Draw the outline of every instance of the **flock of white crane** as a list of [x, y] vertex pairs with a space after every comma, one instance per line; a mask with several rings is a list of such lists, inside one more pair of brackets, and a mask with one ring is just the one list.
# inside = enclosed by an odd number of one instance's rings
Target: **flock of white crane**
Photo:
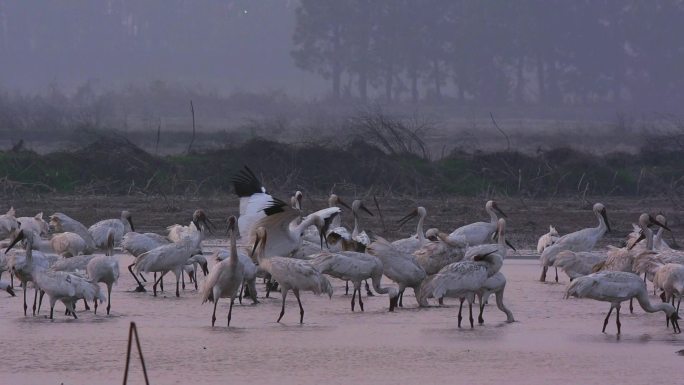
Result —
[[[292, 291], [298, 300], [301, 324], [305, 315], [300, 295], [304, 291], [333, 296], [333, 289], [328, 276], [340, 279], [352, 284], [351, 311], [357, 304], [363, 312], [362, 284], [365, 280], [366, 295], [388, 294], [390, 311], [402, 306], [405, 288], [413, 288], [418, 306], [427, 307], [431, 297], [441, 303], [446, 296], [460, 300], [457, 326], [461, 327], [463, 305], [467, 300], [470, 326], [474, 328], [473, 305], [477, 298], [479, 307], [478, 323], [483, 324], [484, 305], [493, 293], [498, 309], [505, 313], [507, 322], [514, 322], [513, 314], [504, 304], [505, 277], [501, 271], [510, 244], [506, 239], [506, 216], [494, 201], [487, 201], [485, 208], [490, 220], [465, 225], [447, 234], [435, 229], [423, 230], [426, 209], [420, 206], [399, 221], [403, 224], [418, 216], [416, 235], [391, 242], [367, 233], [361, 225], [361, 212], [373, 215], [358, 199], [350, 207], [334, 194], [329, 197], [329, 207], [302, 217], [302, 195], [299, 191], [287, 203], [271, 196], [248, 167], [244, 167], [232, 180], [239, 199], [239, 217], [228, 217], [229, 249], [213, 252], [215, 262], [210, 272], [202, 248], [202, 241], [214, 226], [202, 210], [196, 210], [189, 225], [173, 225], [168, 228], [168, 235], [135, 232], [130, 212], [123, 211], [120, 219], [110, 219], [98, 222], [89, 228], [62, 213], [51, 214], [49, 225], [40, 214], [33, 217], [16, 217], [13, 209], [0, 217], [0, 239], [11, 239], [0, 259], [0, 273], [10, 271], [12, 282], [0, 281], [0, 288], [13, 295], [13, 277], [17, 277], [23, 289], [25, 317], [28, 309], [26, 295], [29, 283], [35, 288], [33, 315], [39, 314], [44, 293], [49, 296], [51, 320], [57, 300], [65, 305], [67, 314], [77, 318], [76, 302], [83, 299], [86, 307], [107, 301], [107, 314], [111, 313], [111, 287], [119, 278], [119, 262], [113, 251], [116, 245], [136, 258], [128, 268], [138, 285], [134, 291], [145, 292], [145, 273], [154, 273], [153, 293], [163, 289], [163, 276], [172, 271], [176, 279], [176, 296], [180, 296], [179, 285], [186, 274], [198, 290], [198, 269], [206, 276], [200, 289], [202, 302], [214, 302], [211, 324], [215, 325], [217, 305], [220, 298], [230, 299], [227, 321], [229, 327], [234, 302], [248, 296], [258, 304], [256, 282], [258, 277], [266, 278], [266, 297], [279, 286], [282, 300], [278, 323], [284, 315], [287, 294]], [[598, 227], [584, 229], [559, 237], [554, 227], [539, 239], [543, 282], [549, 267], [559, 268], [571, 278], [565, 297], [590, 298], [611, 303], [603, 328], [604, 333], [613, 308], [617, 310], [616, 321], [618, 335], [621, 327], [619, 318], [621, 302], [635, 298], [646, 312], [664, 311], [676, 334], [680, 332], [675, 298], [684, 295], [684, 253], [670, 249], [663, 238], [663, 230], [668, 230], [664, 217], [642, 214], [625, 247], [609, 247], [607, 251], [593, 251], [595, 245], [610, 228], [605, 207], [597, 202], [592, 209], [598, 220]], [[342, 207], [351, 210], [355, 225], [351, 230], [341, 226]], [[662, 293], [662, 302], [651, 303], [647, 291], [646, 280]], [[382, 285], [383, 275], [398, 286]], [[108, 289], [106, 298], [98, 283], [104, 283]], [[659, 226], [656, 235], [649, 226]]]

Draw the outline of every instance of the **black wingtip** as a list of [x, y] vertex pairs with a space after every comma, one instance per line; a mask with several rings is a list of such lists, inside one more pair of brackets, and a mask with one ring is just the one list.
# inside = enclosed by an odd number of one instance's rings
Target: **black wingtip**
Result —
[[245, 165], [232, 179], [233, 184], [236, 194], [240, 197], [247, 197], [257, 193], [265, 193], [264, 189], [261, 183], [253, 172], [249, 167]]
[[281, 200], [277, 198], [272, 198], [271, 205], [264, 209], [264, 213], [268, 216], [283, 212], [285, 211], [285, 209], [288, 205], [288, 204]]

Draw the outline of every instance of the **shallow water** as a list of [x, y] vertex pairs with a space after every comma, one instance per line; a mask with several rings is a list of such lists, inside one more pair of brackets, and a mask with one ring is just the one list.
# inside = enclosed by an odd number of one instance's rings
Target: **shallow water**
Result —
[[[297, 302], [293, 295], [288, 296], [285, 316], [280, 324], [275, 322], [280, 310], [280, 294], [264, 298], [263, 285], [259, 284], [260, 305], [235, 304], [230, 329], [225, 327], [229, 301], [221, 300], [217, 312], [217, 327], [211, 328], [212, 304], [201, 304], [197, 293], [190, 285], [175, 299], [171, 279], [166, 280], [166, 292], [155, 299], [151, 293], [131, 293], [135, 285], [125, 266], [133, 260], [130, 256], [121, 255], [121, 278], [113, 293], [111, 316], [84, 311], [79, 304], [78, 321], [65, 316], [62, 304], [56, 305], [54, 322], [44, 318], [50, 311], [44, 307], [39, 317], [23, 317], [21, 289], [15, 298], [0, 293], [0, 333], [3, 343], [4, 359], [0, 361], [0, 377], [5, 384], [61, 383], [68, 384], [118, 384], [123, 378], [129, 321], [137, 322], [151, 383], [171, 384], [207, 384], [246, 381], [262, 384], [336, 384], [363, 383], [386, 384], [409, 383], [433, 384], [460, 383], [561, 383], [604, 384], [618, 378], [621, 384], [671, 383], [684, 359], [674, 353], [684, 347], [684, 336], [675, 335], [665, 325], [664, 313], [647, 314], [637, 306], [633, 315], [628, 314], [628, 305], [622, 308], [622, 336], [617, 339], [613, 317], [605, 335], [600, 331], [609, 304], [590, 300], [562, 299], [568, 277], [561, 276], [561, 284], [538, 282], [539, 266], [535, 260], [507, 260], [502, 270], [508, 280], [505, 301], [518, 322], [505, 324], [506, 317], [493, 304], [486, 306], [484, 326], [457, 328], [458, 301], [449, 300], [446, 307], [418, 309], [410, 288], [406, 293], [403, 308], [389, 314], [387, 296], [364, 297], [365, 312], [350, 312], [350, 296], [344, 296], [344, 282], [334, 280], [335, 292], [332, 300], [306, 293], [302, 297], [305, 314], [304, 324], [300, 326]], [[129, 383], [143, 383], [142, 370], [134, 352]]]

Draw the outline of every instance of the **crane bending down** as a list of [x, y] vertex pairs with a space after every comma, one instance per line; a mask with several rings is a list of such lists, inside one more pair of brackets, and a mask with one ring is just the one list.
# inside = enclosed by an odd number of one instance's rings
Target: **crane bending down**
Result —
[[667, 315], [668, 319], [672, 322], [675, 334], [681, 332], [678, 323], [678, 315], [676, 309], [671, 305], [667, 303], [662, 303], [652, 304], [648, 298], [645, 284], [640, 277], [632, 273], [611, 271], [595, 273], [585, 276], [576, 278], [567, 288], [565, 298], [573, 297], [582, 298], [588, 298], [600, 301], [609, 302], [611, 305], [608, 313], [604, 321], [602, 332], [605, 332], [606, 327], [613, 309], [617, 309], [616, 318], [617, 334], [621, 334], [621, 324], [619, 318], [621, 303], [632, 298], [636, 298], [642, 308], [647, 312], [651, 313], [662, 311]]
[[[540, 278], [540, 282], [545, 282], [547, 271], [549, 266], [553, 266], [556, 257], [558, 253], [564, 250], [568, 250], [576, 252], [583, 251], [591, 251], [597, 243], [610, 228], [606, 211], [604, 205], [600, 203], [596, 203], [593, 207], [593, 211], [599, 223], [597, 227], [583, 229], [560, 237], [554, 244], [549, 247], [545, 248], [541, 255], [540, 260], [543, 268]], [[558, 282], [557, 270], [556, 272], [556, 282]]]
[[289, 290], [292, 290], [298, 302], [300, 310], [300, 324], [303, 323], [304, 311], [300, 298], [300, 291], [310, 291], [317, 295], [326, 292], [331, 299], [333, 292], [333, 288], [328, 279], [307, 261], [277, 256], [266, 257], [265, 252], [267, 241], [267, 230], [263, 227], [259, 227], [254, 230], [255, 240], [251, 255], [256, 255], [260, 267], [271, 275], [281, 285], [282, 303], [282, 308], [277, 322], [280, 322], [285, 312], [285, 301]]

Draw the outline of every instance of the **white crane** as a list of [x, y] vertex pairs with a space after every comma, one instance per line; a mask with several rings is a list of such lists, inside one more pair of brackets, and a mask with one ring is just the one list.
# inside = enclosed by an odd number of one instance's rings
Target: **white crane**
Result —
[[[87, 275], [92, 282], [103, 283], [107, 286], [107, 315], [110, 315], [111, 303], [111, 295], [112, 287], [118, 280], [120, 272], [118, 260], [117, 258], [111, 255], [99, 255], [90, 260], [86, 267]], [[95, 314], [97, 314], [97, 301], [95, 301]]]
[[606, 252], [600, 251], [574, 252], [569, 250], [565, 250], [558, 253], [555, 259], [554, 267], [559, 268], [569, 277], [571, 282], [578, 277], [584, 276], [592, 273], [596, 265], [605, 261], [607, 257]]
[[16, 296], [16, 295], [10, 283], [5, 281], [0, 281], [0, 290], [6, 291], [9, 294], [13, 297]]
[[[384, 275], [399, 285], [398, 291], [399, 295], [398, 306], [403, 308], [403, 294], [406, 287], [413, 288], [417, 302], [420, 299], [419, 292], [420, 286], [426, 275], [425, 270], [418, 264], [413, 255], [397, 249], [395, 245], [389, 242], [380, 236], [376, 236], [374, 241], [367, 247], [366, 252], [378, 258], [382, 263]], [[419, 302], [419, 306], [424, 306], [427, 304]]]
[[92, 254], [96, 249], [95, 241], [86, 227], [78, 221], [62, 213], [57, 212], [52, 214], [50, 217], [50, 225], [56, 233], [70, 232], [78, 234], [86, 243], [86, 248], [83, 253]]
[[20, 228], [32, 231], [42, 237], [46, 237], [49, 232], [49, 225], [43, 218], [43, 213], [41, 212], [32, 217], [21, 217], [17, 218], [18, 223]]
[[549, 228], [549, 232], [543, 235], [538, 239], [537, 248], [537, 252], [541, 254], [544, 250], [546, 248], [552, 245], [559, 239], [559, 235], [557, 231], [554, 226], [550, 225]]
[[115, 244], [119, 245], [124, 235], [127, 233], [135, 230], [133, 223], [132, 217], [129, 211], [123, 210], [119, 219], [106, 219], [98, 222], [89, 227], [88, 231], [91, 235], [97, 248], [104, 249], [108, 246], [108, 238], [111, 232], [113, 235]]
[[255, 240], [252, 251], [252, 255], [256, 254], [259, 267], [269, 273], [281, 286], [282, 302], [282, 308], [277, 322], [280, 322], [285, 312], [285, 301], [289, 290], [292, 290], [298, 302], [300, 310], [300, 324], [303, 323], [304, 312], [299, 295], [300, 291], [310, 291], [317, 295], [326, 292], [331, 299], [333, 292], [332, 286], [326, 277], [312, 266], [308, 261], [300, 260], [278, 256], [272, 256], [268, 257], [265, 253], [267, 242], [268, 233], [265, 227], [259, 227], [254, 230]]
[[397, 305], [399, 293], [397, 289], [393, 287], [381, 287], [381, 281], [383, 274], [383, 265], [379, 258], [368, 254], [350, 251], [333, 252], [325, 252], [317, 254], [311, 256], [310, 264], [320, 272], [342, 280], [349, 281], [353, 283], [354, 290], [351, 302], [351, 310], [354, 312], [356, 292], [360, 294], [358, 300], [361, 311], [364, 311], [363, 303], [361, 297], [361, 282], [371, 278], [373, 286], [377, 293], [382, 294], [389, 294], [389, 311], [393, 311]]
[[[54, 253], [68, 258], [82, 254], [88, 250], [87, 244], [80, 235], [72, 232], [64, 232], [55, 234], [48, 240], [40, 238], [37, 232], [32, 245], [33, 249], [46, 253]], [[26, 230], [32, 232], [32, 230]]]
[[[596, 203], [593, 207], [593, 211], [599, 223], [597, 227], [591, 228], [587, 228], [571, 233], [565, 235], [561, 237], [551, 246], [546, 248], [541, 255], [540, 260], [543, 267], [540, 281], [545, 283], [546, 275], [549, 266], [553, 266], [556, 256], [559, 252], [565, 250], [576, 251], [591, 251], [599, 240], [602, 238], [606, 231], [610, 231], [610, 227], [604, 205], [600, 203]], [[556, 272], [556, 282], [558, 282], [557, 270]]]
[[238, 226], [239, 232], [242, 237], [250, 236], [255, 227], [256, 222], [266, 216], [263, 210], [271, 205], [273, 198], [266, 190], [256, 176], [249, 167], [244, 166], [232, 179], [235, 192], [239, 199], [239, 211]]
[[[22, 270], [22, 275], [30, 276], [36, 287], [49, 296], [51, 306], [50, 319], [53, 319], [54, 306], [57, 300], [61, 301], [65, 304], [67, 311], [71, 313], [75, 319], [78, 318], [75, 311], [74, 304], [79, 299], [104, 301], [104, 299], [98, 285], [85, 279], [69, 273], [58, 271], [48, 269], [47, 258], [40, 257], [41, 261], [34, 260], [33, 251], [31, 245], [34, 235], [33, 231], [19, 231], [12, 243], [6, 251], [7, 251], [22, 239], [26, 239], [27, 245], [25, 257], [25, 264]], [[20, 276], [18, 269], [17, 276]], [[26, 312], [26, 303], [24, 307]]]
[[[26, 297], [28, 282], [35, 282], [34, 271], [39, 269], [42, 270], [48, 269], [59, 257], [55, 255], [49, 256], [38, 251], [34, 253], [31, 245], [34, 235], [33, 231], [27, 231], [19, 230], [9, 247], [5, 251], [5, 255], [16, 244], [22, 240], [27, 239], [26, 251], [22, 251], [14, 250], [8, 257], [7, 264], [10, 269], [20, 281], [23, 291], [23, 303], [24, 315], [27, 316], [27, 308]], [[34, 294], [33, 315], [36, 315], [36, 310], [38, 289], [36, 289]]]
[[302, 241], [302, 235], [305, 229], [312, 225], [316, 226], [319, 232], [320, 241], [322, 246], [323, 241], [324, 227], [325, 223], [321, 218], [315, 215], [308, 216], [300, 222], [299, 211], [291, 208], [286, 203], [275, 198], [272, 198], [270, 205], [263, 210], [266, 216], [255, 222], [255, 226], [250, 236], [249, 245], [255, 245], [257, 236], [255, 229], [259, 227], [264, 227], [268, 233], [269, 241], [265, 246], [265, 256], [269, 257], [273, 255], [280, 256], [289, 256], [299, 248]]
[[297, 190], [294, 195], [290, 198], [291, 207], [294, 209], [301, 211], [302, 209], [302, 204], [303, 194], [301, 191]]
[[[145, 253], [158, 247], [172, 243], [166, 237], [152, 233], [143, 233], [129, 232], [124, 235], [121, 244], [122, 248], [136, 258]], [[144, 292], [146, 291], [143, 285], [133, 271], [135, 261], [126, 267], [137, 283], [138, 285], [135, 290], [137, 292]], [[140, 276], [144, 281], [145, 279], [141, 274]]]
[[[256, 284], [257, 273], [258, 271], [257, 267], [249, 256], [242, 250], [238, 249], [237, 253], [239, 262], [243, 267], [243, 281], [238, 298], [239, 302], [242, 303], [243, 290], [246, 290], [245, 296], [249, 295], [254, 304], [258, 303], [257, 297]], [[215, 261], [222, 261], [228, 258], [230, 254], [230, 252], [226, 250], [217, 250], [214, 254]]]
[[436, 236], [438, 240], [425, 243], [422, 247], [413, 253], [418, 264], [425, 270], [426, 274], [431, 275], [438, 273], [444, 267], [448, 265], [462, 260], [465, 252], [464, 243], [458, 242], [454, 243], [447, 234], [441, 232], [437, 232]]
[[190, 226], [191, 231], [184, 233], [178, 242], [160, 246], [142, 254], [136, 259], [135, 266], [136, 272], [161, 272], [160, 278], [153, 283], [153, 291], [155, 297], [157, 285], [164, 275], [171, 271], [176, 275], [176, 297], [180, 297], [179, 286], [183, 267], [198, 248], [202, 238], [201, 232], [193, 222]]
[[569, 285], [566, 291], [565, 298], [573, 297], [582, 298], [588, 298], [600, 301], [609, 302], [611, 305], [608, 313], [604, 321], [602, 332], [605, 332], [608, 321], [613, 309], [617, 310], [616, 318], [617, 334], [621, 334], [621, 324], [619, 318], [621, 303], [632, 298], [636, 298], [642, 308], [647, 312], [651, 313], [663, 311], [672, 323], [675, 333], [681, 332], [678, 323], [678, 317], [676, 309], [671, 305], [667, 303], [662, 303], [652, 304], [648, 298], [646, 290], [646, 284], [635, 274], [624, 272], [611, 271], [607, 272], [600, 272], [577, 278]]
[[212, 328], [216, 320], [216, 308], [220, 298], [230, 298], [230, 303], [229, 312], [227, 318], [227, 326], [230, 326], [233, 304], [244, 279], [244, 267], [239, 261], [236, 243], [237, 233], [237, 219], [232, 215], [228, 220], [228, 231], [230, 238], [230, 256], [226, 259], [214, 265], [208, 277], [204, 283], [201, 296], [203, 303], [209, 301], [214, 303], [212, 318]]
[[14, 236], [19, 227], [19, 224], [15, 216], [16, 212], [12, 206], [5, 214], [0, 215], [0, 239], [5, 239]]
[[487, 280], [498, 272], [503, 263], [503, 259], [496, 251], [488, 254], [474, 256], [472, 261], [463, 261], [451, 264], [446, 266], [430, 279], [426, 280], [420, 290], [421, 300], [424, 301], [431, 297], [440, 299], [444, 297], [448, 297], [459, 298], [460, 302], [458, 318], [458, 327], [461, 328], [463, 302], [467, 299], [469, 306], [469, 318], [472, 329], [474, 326], [474, 321], [472, 311], [472, 304], [475, 300], [475, 296], [482, 291]]
[[466, 243], [462, 246], [473, 246], [489, 242], [493, 235], [496, 231], [498, 218], [497, 213], [505, 218], [507, 217], [504, 212], [500, 209], [495, 201], [491, 200], [485, 204], [485, 211], [490, 215], [490, 222], [476, 222], [458, 228], [451, 233], [448, 237], [455, 243], [461, 243], [464, 239]]
[[404, 253], [412, 254], [426, 243], [427, 243], [423, 228], [424, 222], [427, 212], [425, 208], [420, 206], [407, 215], [399, 220], [400, 227], [413, 218], [417, 217], [419, 218], [416, 230], [416, 234], [410, 237], [393, 241], [392, 244], [396, 249]]
[[497, 222], [496, 237], [497, 243], [482, 244], [470, 247], [466, 251], [464, 257], [465, 260], [473, 260], [474, 257], [478, 255], [483, 255], [493, 253], [498, 253], [502, 259], [505, 259], [507, 252], [506, 247], [508, 243], [506, 239], [506, 222], [504, 218], [499, 218]]
[[[647, 241], [642, 231], [642, 227], [638, 224], [633, 224], [633, 231], [628, 236], [626, 242], [627, 245], [634, 245], [633, 250], [647, 250]], [[663, 238], [665, 227], [659, 227], [657, 232], [653, 238], [653, 245], [652, 250], [666, 252], [673, 251]], [[660, 214], [656, 216], [656, 221], [666, 226], [667, 226], [667, 218]]]

